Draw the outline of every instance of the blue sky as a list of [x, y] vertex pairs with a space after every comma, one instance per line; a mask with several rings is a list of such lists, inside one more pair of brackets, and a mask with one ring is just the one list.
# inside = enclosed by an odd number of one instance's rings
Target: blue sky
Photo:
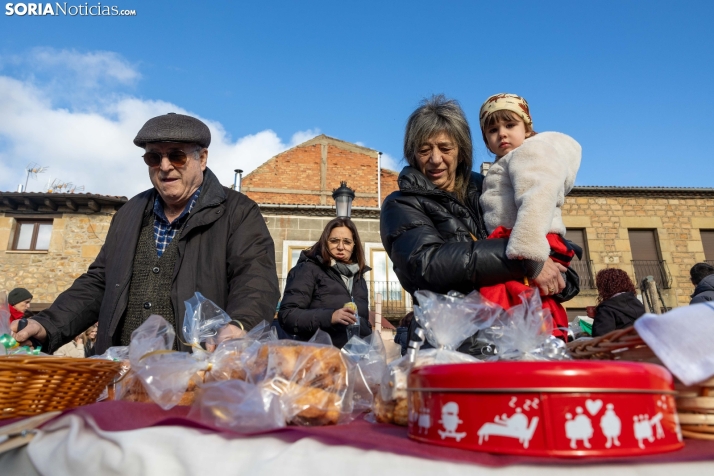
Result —
[[583, 145], [583, 160], [577, 185], [662, 186], [712, 187], [714, 170], [709, 139], [714, 128], [714, 41], [710, 35], [713, 1], [554, 1], [254, 2], [215, 2], [107, 0], [101, 4], [136, 10], [136, 17], [37, 17], [0, 15], [0, 190], [14, 190], [24, 179], [23, 169], [30, 161], [50, 167], [48, 173], [31, 182], [28, 190], [40, 190], [51, 177], [85, 185], [90, 192], [130, 195], [150, 186], [137, 149], [130, 142], [145, 119], [170, 110], [191, 112], [208, 121], [216, 138], [209, 161], [225, 184], [232, 182], [232, 168], [252, 169], [273, 155], [319, 132], [385, 152], [389, 166], [400, 169], [403, 128], [407, 117], [423, 98], [441, 92], [460, 101], [474, 128], [476, 164], [489, 159], [478, 130], [478, 109], [485, 98], [497, 92], [514, 92], [529, 99], [536, 130], [556, 130], [570, 134]]

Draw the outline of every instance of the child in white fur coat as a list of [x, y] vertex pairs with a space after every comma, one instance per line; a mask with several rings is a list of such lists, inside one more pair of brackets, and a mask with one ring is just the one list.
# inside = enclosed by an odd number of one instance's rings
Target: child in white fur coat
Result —
[[[526, 100], [514, 94], [498, 94], [488, 98], [480, 110], [480, 124], [485, 144], [496, 156], [496, 161], [490, 168], [484, 180], [480, 203], [484, 213], [485, 225], [491, 237], [509, 237], [507, 256], [512, 259], [526, 259], [533, 269], [531, 273], [535, 278], [548, 258], [567, 266], [575, 253], [564, 239], [566, 229], [562, 221], [561, 210], [565, 197], [572, 189], [581, 159], [581, 147], [575, 140], [564, 134], [556, 132], [535, 133]], [[502, 305], [519, 303], [518, 294], [528, 283], [508, 283], [480, 290], [484, 296]], [[567, 316], [563, 307], [549, 296], [543, 296], [543, 307], [550, 309], [554, 319], [554, 327], [568, 327]], [[555, 330], [553, 335], [562, 336], [565, 332]]]

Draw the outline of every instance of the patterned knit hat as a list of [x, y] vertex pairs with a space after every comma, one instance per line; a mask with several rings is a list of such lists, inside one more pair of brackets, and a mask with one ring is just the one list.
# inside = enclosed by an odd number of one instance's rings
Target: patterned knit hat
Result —
[[530, 113], [528, 104], [526, 100], [518, 95], [505, 93], [501, 93], [489, 97], [482, 105], [479, 116], [481, 129], [483, 130], [486, 121], [489, 115], [499, 110], [507, 110], [515, 113], [527, 124], [532, 125], [532, 119]]

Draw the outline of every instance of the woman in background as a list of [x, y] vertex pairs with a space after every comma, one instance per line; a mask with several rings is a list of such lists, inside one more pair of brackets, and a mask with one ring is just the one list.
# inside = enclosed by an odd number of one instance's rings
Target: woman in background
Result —
[[614, 268], [601, 270], [596, 276], [596, 285], [598, 292], [598, 306], [596, 307], [592, 330], [592, 337], [600, 336], [617, 329], [622, 329], [632, 326], [635, 320], [645, 313], [645, 309], [642, 303], [637, 299], [635, 286], [625, 271]]
[[366, 266], [361, 241], [355, 225], [349, 218], [335, 218], [327, 224], [318, 242], [308, 250], [302, 252], [296, 266], [289, 272], [283, 297], [278, 314], [279, 325], [289, 334], [300, 340], [309, 340], [319, 328], [328, 333], [336, 347], [341, 348], [349, 341], [348, 328], [355, 329], [354, 333], [362, 337], [372, 334], [369, 321], [368, 292], [364, 274], [371, 269]]

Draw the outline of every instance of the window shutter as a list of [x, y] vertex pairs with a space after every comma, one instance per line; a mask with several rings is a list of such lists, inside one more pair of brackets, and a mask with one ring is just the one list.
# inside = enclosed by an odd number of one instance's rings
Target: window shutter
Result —
[[701, 237], [705, 258], [705, 260], [710, 261], [714, 261], [714, 230], [700, 230]]
[[[583, 260], [585, 261], [589, 260], [589, 254], [586, 247], [585, 238], [585, 229], [567, 229], [565, 238], [570, 241], [579, 246], [583, 249]], [[576, 255], [573, 260], [578, 260]]]
[[629, 238], [633, 260], [638, 261], [650, 260], [655, 261], [660, 260], [655, 237], [655, 230], [628, 230]]

